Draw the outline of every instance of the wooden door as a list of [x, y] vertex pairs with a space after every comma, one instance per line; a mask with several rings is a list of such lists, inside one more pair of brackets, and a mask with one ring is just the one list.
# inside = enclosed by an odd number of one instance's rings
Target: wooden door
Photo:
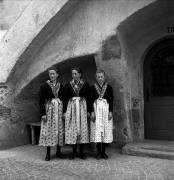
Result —
[[144, 91], [145, 113], [145, 138], [152, 139], [174, 140], [174, 40], [170, 39], [157, 45], [150, 50], [145, 60], [144, 67]]

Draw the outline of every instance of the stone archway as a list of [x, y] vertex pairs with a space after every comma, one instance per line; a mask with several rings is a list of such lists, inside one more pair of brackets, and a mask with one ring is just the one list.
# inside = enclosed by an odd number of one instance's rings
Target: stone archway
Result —
[[[46, 70], [40, 74], [29, 83], [21, 92], [16, 98], [15, 96], [15, 103], [19, 106], [21, 114], [21, 119], [24, 119], [25, 123], [39, 121], [39, 114], [38, 97], [38, 93], [40, 85], [49, 79], [47, 70]], [[64, 85], [69, 81], [71, 80], [71, 68], [75, 66], [79, 66], [82, 69], [83, 73], [83, 78], [89, 82], [91, 84], [93, 83], [95, 79], [94, 80], [95, 75], [96, 67], [94, 56], [93, 54], [89, 55], [74, 58], [68, 59], [60, 63], [58, 63], [54, 65], [58, 70], [59, 71], [60, 77], [59, 81]]]
[[[26, 128], [26, 124], [29, 122], [36, 122], [40, 121], [40, 117], [38, 95], [39, 88], [41, 85], [43, 83], [49, 79], [47, 70], [46, 70], [40, 74], [31, 81], [15, 98], [14, 101], [14, 105], [16, 109], [18, 120], [20, 119], [23, 125], [22, 129], [25, 135], [24, 138], [27, 143], [29, 141], [30, 133]], [[71, 68], [75, 66], [79, 66], [82, 69], [83, 73], [83, 78], [89, 82], [91, 85], [94, 81], [96, 66], [94, 56], [93, 54], [89, 55], [74, 58], [68, 59], [60, 63], [54, 64], [54, 66], [58, 69], [60, 76], [59, 82], [60, 81], [64, 86], [71, 78]], [[37, 128], [36, 129], [36, 134], [40, 133], [39, 132]]]

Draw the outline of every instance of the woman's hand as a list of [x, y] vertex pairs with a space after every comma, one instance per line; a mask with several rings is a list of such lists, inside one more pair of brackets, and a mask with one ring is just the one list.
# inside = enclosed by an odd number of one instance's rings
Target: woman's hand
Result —
[[63, 113], [63, 119], [67, 118], [66, 117], [66, 113]]
[[90, 114], [91, 113], [87, 112], [87, 117], [90, 118]]
[[113, 116], [112, 112], [109, 112], [108, 117], [109, 121], [110, 120], [114, 117]]
[[89, 112], [87, 112], [87, 119], [89, 123], [90, 121], [91, 116]]
[[91, 121], [95, 122], [95, 113], [93, 111], [91, 114]]
[[41, 119], [43, 122], [47, 122], [46, 114], [45, 116], [44, 114], [41, 118]]

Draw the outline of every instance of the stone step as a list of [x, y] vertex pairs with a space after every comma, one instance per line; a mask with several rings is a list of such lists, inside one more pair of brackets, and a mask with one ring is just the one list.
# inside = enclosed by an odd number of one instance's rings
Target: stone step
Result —
[[124, 154], [137, 156], [152, 157], [164, 159], [174, 160], [174, 141], [161, 141], [149, 140], [145, 140], [142, 142], [135, 142], [126, 144], [122, 149], [122, 153]]

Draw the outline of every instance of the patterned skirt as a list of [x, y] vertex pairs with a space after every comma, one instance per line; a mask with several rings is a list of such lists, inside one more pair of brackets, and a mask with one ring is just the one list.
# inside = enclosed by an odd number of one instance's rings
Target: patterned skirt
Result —
[[80, 144], [84, 143], [88, 143], [89, 141], [88, 123], [87, 120], [87, 109], [86, 100], [83, 98], [77, 97], [75, 97], [70, 100], [69, 100], [67, 108], [66, 116], [65, 121], [65, 144], [75, 144], [80, 143]]
[[41, 122], [41, 127], [39, 143], [40, 146], [54, 146], [58, 144], [59, 146], [63, 146], [64, 142], [64, 127], [62, 118], [63, 112], [63, 105], [61, 100], [57, 98], [56, 98], [46, 103], [46, 116], [47, 120], [46, 122], [42, 121]]
[[105, 99], [99, 98], [101, 99], [97, 99], [94, 103], [94, 112], [96, 117], [95, 122], [93, 122], [91, 121], [90, 142], [96, 142], [111, 143], [113, 140], [113, 119], [109, 120], [108, 118], [109, 110], [109, 105]]

